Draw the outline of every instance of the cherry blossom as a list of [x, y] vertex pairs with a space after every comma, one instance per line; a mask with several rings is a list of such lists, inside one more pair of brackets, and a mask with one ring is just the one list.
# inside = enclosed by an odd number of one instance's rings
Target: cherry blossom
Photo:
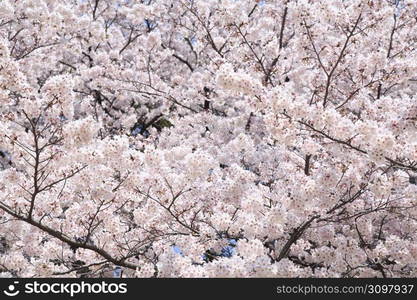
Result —
[[3, 0], [0, 7], [0, 277], [95, 277], [121, 266], [124, 277], [416, 277], [417, 188], [416, 19], [417, 3], [413, 1], [306, 0], [264, 1], [243, 0], [211, 1], [161, 0], [131, 1], [97, 0], [76, 1], [48, 0]]

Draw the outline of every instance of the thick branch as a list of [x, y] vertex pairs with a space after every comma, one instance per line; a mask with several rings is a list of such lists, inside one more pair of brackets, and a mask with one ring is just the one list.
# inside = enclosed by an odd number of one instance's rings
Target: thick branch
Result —
[[2, 204], [0, 202], [0, 209], [1, 209], [10, 215], [21, 221], [23, 221], [35, 227], [65, 243], [73, 248], [78, 248], [90, 250], [98, 254], [110, 262], [120, 266], [135, 270], [139, 267], [135, 265], [125, 262], [123, 257], [119, 259], [114, 257], [103, 249], [93, 245], [75, 241], [65, 236], [62, 232], [55, 230], [36, 221], [20, 215], [16, 213]]
[[288, 256], [291, 247], [303, 234], [309, 227], [313, 221], [320, 217], [320, 216], [317, 215], [312, 217], [307, 221], [296, 229], [294, 230], [286, 244], [283, 247], [278, 257], [277, 261], [279, 261], [284, 258]]

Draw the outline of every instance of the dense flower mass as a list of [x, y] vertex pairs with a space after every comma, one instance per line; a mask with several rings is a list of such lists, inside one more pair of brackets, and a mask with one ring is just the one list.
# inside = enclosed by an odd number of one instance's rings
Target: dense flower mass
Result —
[[100, 277], [120, 266], [125, 277], [417, 277], [417, 24], [417, 1], [399, 0], [260, 0], [148, 0], [136, 1], [102, 0], [1, 0], [0, 5], [0, 277]]

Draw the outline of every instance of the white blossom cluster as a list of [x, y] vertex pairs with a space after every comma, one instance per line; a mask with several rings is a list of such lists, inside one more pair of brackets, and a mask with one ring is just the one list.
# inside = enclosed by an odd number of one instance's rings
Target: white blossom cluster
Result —
[[55, 0], [2, 0], [0, 9], [0, 277], [80, 277], [107, 276], [108, 271], [120, 267], [125, 277], [417, 277], [417, 116], [416, 1], [401, 1], [401, 9], [392, 1], [331, 0], [241, 1], [124, 1], [102, 0], [71, 1]]
[[243, 94], [253, 96], [262, 89], [262, 85], [258, 82], [249, 74], [241, 72], [234, 72], [232, 64], [225, 63], [227, 64], [222, 65], [218, 72], [217, 77], [217, 85], [221, 88]]

